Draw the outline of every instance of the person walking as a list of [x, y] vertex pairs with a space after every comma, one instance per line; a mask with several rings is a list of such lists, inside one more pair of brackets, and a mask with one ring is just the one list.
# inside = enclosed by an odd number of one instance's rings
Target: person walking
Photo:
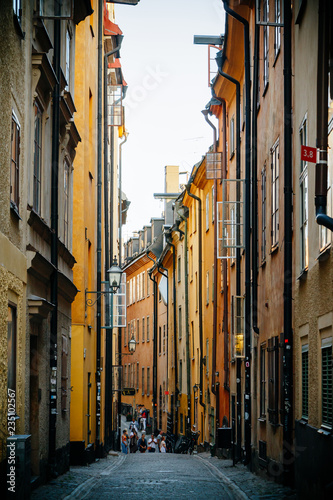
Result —
[[130, 446], [129, 444], [130, 449], [130, 453], [135, 453], [138, 449], [138, 444], [137, 446], [138, 440], [138, 436], [136, 431], [134, 427], [130, 435]]
[[135, 419], [134, 418], [133, 416], [132, 421], [129, 426], [129, 431], [131, 431], [135, 430], [136, 434], [138, 431]]
[[141, 418], [143, 425], [143, 429], [145, 432], [146, 428], [146, 423], [147, 415], [147, 411], [144, 407], [142, 410]]
[[162, 453], [166, 453], [166, 445], [165, 438], [163, 435], [161, 440], [160, 447], [160, 452]]
[[156, 451], [157, 442], [155, 438], [154, 439], [154, 434], [151, 434], [151, 438], [148, 441], [148, 452], [153, 453]]
[[145, 453], [147, 449], [147, 441], [145, 437], [145, 432], [142, 432], [141, 438], [139, 439], [138, 444], [138, 448], [140, 453]]
[[123, 432], [121, 440], [122, 453], [127, 454], [128, 454], [128, 438], [127, 429], [124, 429]]

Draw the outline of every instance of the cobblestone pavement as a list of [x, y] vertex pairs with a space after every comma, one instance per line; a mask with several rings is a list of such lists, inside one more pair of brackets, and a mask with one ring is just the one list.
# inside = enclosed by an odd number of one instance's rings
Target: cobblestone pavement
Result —
[[260, 499], [287, 499], [293, 500], [297, 497], [290, 490], [252, 474], [244, 466], [239, 464], [233, 467], [231, 461], [218, 459], [206, 453], [191, 456], [187, 455], [167, 454], [138, 454], [124, 455], [119, 453], [100, 460], [86, 467], [72, 467], [69, 472], [34, 491], [31, 496], [31, 500], [94, 500], [141, 498], [149, 500], [158, 498], [219, 499], [231, 500]]

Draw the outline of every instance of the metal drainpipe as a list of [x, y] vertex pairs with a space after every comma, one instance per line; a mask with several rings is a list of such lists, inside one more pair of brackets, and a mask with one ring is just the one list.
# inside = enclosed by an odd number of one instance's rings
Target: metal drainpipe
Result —
[[[105, 256], [105, 280], [108, 280], [107, 272], [110, 262], [109, 257], [113, 257], [113, 210], [112, 210], [114, 174], [113, 175], [114, 143], [113, 130], [111, 127], [110, 142], [111, 146], [110, 157], [110, 235], [109, 234], [109, 218], [108, 179], [108, 128], [107, 95], [108, 57], [120, 50], [122, 39], [120, 37], [120, 43], [116, 48], [104, 54], [104, 167], [104, 192]], [[99, 87], [98, 108], [98, 205], [97, 228], [97, 270], [99, 267], [101, 272], [101, 214], [102, 210], [101, 205], [102, 188], [101, 155], [102, 113], [102, 54], [103, 48], [102, 29], [103, 23], [102, 16], [104, 5], [102, 8], [103, 2], [100, 2], [99, 9], [99, 34], [98, 43], [99, 47], [98, 56], [98, 83]], [[112, 406], [112, 399], [107, 396], [112, 390], [113, 329], [110, 329], [106, 335], [105, 346], [106, 353], [105, 374], [105, 437], [109, 440], [108, 445], [110, 447], [110, 431], [113, 437]], [[100, 406], [100, 394], [101, 390], [100, 381], [101, 332], [101, 307], [98, 300], [97, 305], [97, 323], [97, 388], [96, 392], [97, 402], [96, 407]], [[97, 412], [96, 430], [100, 428], [100, 408]], [[109, 316], [110, 306], [106, 300], [105, 314], [107, 319]], [[101, 279], [97, 278], [97, 290], [101, 290]], [[109, 247], [109, 236], [110, 238], [110, 250]]]
[[[52, 139], [52, 163], [51, 196], [51, 262], [54, 266], [54, 270], [51, 276], [51, 301], [54, 307], [51, 313], [50, 352], [50, 378], [49, 431], [49, 463], [52, 475], [56, 475], [56, 433], [57, 411], [57, 346], [58, 342], [57, 338], [58, 332], [58, 186], [59, 164], [59, 143], [60, 121], [60, 80], [61, 74], [60, 57], [61, 46], [60, 42], [61, 32], [60, 20], [54, 20], [54, 69], [57, 79], [53, 93]], [[55, 384], [51, 384], [51, 380], [55, 380]]]
[[[154, 433], [156, 433], [157, 427], [157, 409], [156, 405], [157, 401], [157, 345], [158, 339], [157, 335], [158, 331], [158, 301], [157, 286], [157, 282], [156, 278], [152, 274], [153, 267], [152, 269], [148, 271], [149, 277], [153, 284], [153, 289], [154, 303], [153, 314], [154, 318], [153, 325], [154, 334], [153, 341], [153, 402], [153, 411]], [[158, 266], [157, 265], [156, 261], [149, 256], [149, 251], [147, 251], [146, 254], [149, 259], [154, 263], [154, 266]]]
[[[213, 323], [213, 337], [212, 360], [212, 378], [211, 391], [216, 397], [218, 393], [216, 390], [216, 342], [217, 334], [216, 336], [217, 324], [217, 228], [215, 225], [214, 230], [214, 258], [213, 256], [214, 264], [214, 288]], [[213, 151], [216, 152], [216, 138], [217, 134], [216, 132], [216, 128], [212, 122], [208, 119], [208, 113], [203, 112], [206, 121], [213, 129]], [[215, 192], [214, 206], [215, 214], [217, 214], [217, 181], [215, 178], [214, 183], [214, 194]], [[217, 405], [216, 412], [216, 422], [219, 422], [219, 408]]]
[[[292, 118], [292, 54], [291, 21], [292, 15], [290, 2], [284, 2], [284, 45], [283, 49], [284, 57], [284, 135], [284, 364], [284, 414], [283, 437], [283, 456], [284, 478], [285, 483], [292, 484], [293, 478], [293, 473], [294, 459], [292, 451], [294, 445], [293, 440], [293, 356], [292, 342], [293, 340], [292, 321], [292, 206]], [[326, 107], [327, 105], [327, 86], [326, 88]], [[327, 121], [326, 123], [326, 134], [327, 132]]]
[[177, 406], [179, 392], [178, 385], [178, 348], [177, 325], [177, 311], [176, 288], [176, 274], [175, 276], [176, 268], [176, 250], [175, 246], [172, 242], [172, 237], [170, 232], [168, 238], [167, 236], [167, 241], [170, 246], [173, 250], [173, 310], [174, 344], [174, 351], [175, 373], [175, 435], [178, 436], [178, 404]]
[[[157, 366], [158, 362], [157, 349], [156, 347], [156, 374], [155, 379], [156, 381], [155, 386], [153, 385], [154, 402], [156, 403], [154, 407], [154, 414], [155, 424], [154, 433], [157, 433], [158, 429], [157, 422], [157, 398], [158, 400], [157, 393]], [[168, 296], [168, 274], [163, 273], [160, 269], [162, 268], [164, 271], [168, 272], [168, 270], [161, 265], [157, 265], [157, 271], [163, 276], [167, 278], [167, 298]], [[168, 311], [167, 313], [167, 331], [168, 329]], [[168, 310], [168, 302], [167, 304], [167, 312]]]
[[250, 85], [251, 85], [250, 74], [249, 26], [248, 21], [230, 8], [228, 4], [228, 0], [223, 0], [224, 8], [227, 13], [238, 21], [243, 24], [244, 30], [244, 49], [245, 83], [246, 104], [245, 113], [245, 207], [249, 207], [245, 211], [245, 387], [244, 410], [244, 430], [245, 452], [245, 464], [249, 464], [251, 460], [251, 369], [250, 365], [251, 359], [251, 250], [251, 235], [250, 226], [251, 220], [250, 215], [251, 193], [251, 165], [250, 161], [251, 149], [251, 108]]
[[252, 315], [253, 329], [256, 334], [259, 334], [258, 321], [258, 255], [258, 196], [257, 173], [257, 104], [258, 82], [259, 60], [259, 25], [255, 24], [254, 43], [253, 80], [253, 94], [252, 101], [253, 105], [252, 116], [252, 267], [253, 271], [252, 276]]
[[119, 267], [121, 267], [122, 257], [122, 241], [121, 243], [122, 237], [122, 190], [122, 146], [126, 143], [128, 138], [128, 135], [125, 131], [125, 139], [120, 143], [119, 148], [119, 202]]
[[[237, 132], [236, 137], [236, 179], [241, 179], [240, 149], [240, 85], [239, 81], [222, 71], [222, 51], [220, 51], [216, 58], [217, 61], [219, 74], [236, 85], [236, 128]], [[237, 402], [237, 458], [240, 459], [241, 453], [241, 442], [242, 438], [241, 419], [241, 408], [242, 404], [241, 391], [241, 358], [236, 358], [236, 372], [237, 392], [236, 396]], [[240, 257], [240, 250], [238, 247], [236, 250], [236, 295], [241, 296], [241, 280]], [[240, 198], [240, 190], [238, 185], [236, 195], [238, 201]], [[237, 210], [237, 219], [239, 223], [239, 215]], [[237, 236], [239, 242], [239, 233]]]
[[202, 258], [202, 202], [200, 198], [190, 192], [191, 182], [192, 184], [193, 179], [190, 179], [189, 183], [186, 186], [186, 190], [189, 196], [198, 202], [199, 208], [199, 218], [198, 216], [199, 224], [198, 230], [199, 252], [198, 258], [199, 290], [199, 334], [200, 356], [200, 388], [199, 403], [205, 410], [206, 406], [203, 400], [203, 323], [202, 300], [202, 263], [203, 265]]
[[326, 214], [327, 196], [327, 155], [328, 141], [327, 134], [328, 112], [327, 98], [328, 80], [329, 39], [329, 24], [330, 14], [327, 0], [320, 0], [318, 12], [319, 12], [318, 41], [317, 98], [317, 143], [316, 145], [319, 150], [319, 161], [316, 166], [315, 189], [316, 221], [319, 224], [324, 226], [333, 231], [333, 219]]
[[185, 238], [184, 244], [185, 248], [184, 265], [185, 287], [185, 317], [186, 339], [186, 355], [187, 377], [187, 393], [188, 406], [187, 427], [189, 432], [191, 429], [191, 381], [190, 358], [189, 335], [189, 315], [188, 308], [189, 304], [188, 287], [188, 226], [187, 217], [182, 215], [176, 207], [176, 211], [178, 215], [183, 221], [185, 225], [184, 240]]

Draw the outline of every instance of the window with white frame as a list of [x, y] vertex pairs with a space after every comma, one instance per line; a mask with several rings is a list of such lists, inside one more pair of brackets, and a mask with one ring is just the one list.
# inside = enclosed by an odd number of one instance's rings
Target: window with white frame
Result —
[[179, 306], [178, 311], [178, 338], [181, 339], [182, 337], [182, 308], [183, 307]]
[[274, 248], [278, 244], [279, 234], [279, 139], [274, 145], [271, 150], [271, 247]]
[[179, 255], [177, 262], [177, 272], [178, 282], [181, 282], [181, 258]]
[[142, 342], [145, 342], [145, 319], [143, 316], [142, 321]]
[[145, 296], [145, 272], [143, 272], [142, 275], [142, 297], [144, 300]]
[[159, 332], [158, 339], [158, 352], [160, 356], [162, 352], [162, 328], [163, 327], [159, 326], [159, 330], [158, 334]]
[[70, 61], [71, 41], [71, 35], [69, 29], [67, 29], [66, 34], [66, 52], [65, 57], [66, 55], [65, 68], [65, 76], [67, 84], [67, 85], [66, 89], [69, 90], [70, 86]]
[[208, 231], [209, 227], [209, 193], [207, 193], [206, 198], [206, 231]]
[[33, 183], [33, 207], [35, 211], [39, 214], [41, 213], [41, 179], [42, 157], [42, 112], [41, 108], [35, 100], [34, 107], [34, 160]]
[[209, 271], [207, 271], [206, 274], [206, 305], [210, 304], [209, 303]]
[[267, 195], [266, 172], [266, 165], [261, 172], [261, 195], [262, 193], [261, 203], [262, 207], [261, 212], [261, 259], [263, 263], [266, 258], [267, 229], [266, 227], [267, 221]]
[[143, 366], [142, 368], [142, 395], [146, 394], [145, 393], [145, 370]]
[[141, 320], [137, 319], [137, 324], [136, 339], [135, 337], [136, 342], [139, 342], [140, 338], [140, 321]]
[[212, 223], [214, 222], [215, 214], [215, 190], [213, 185], [212, 187]]
[[180, 358], [179, 363], [179, 392], [182, 393], [183, 378], [182, 367], [182, 361]]
[[[281, 28], [279, 27], [275, 27], [274, 34], [274, 50], [275, 56], [276, 58], [280, 50], [281, 44]], [[281, 0], [275, 0], [275, 23], [281, 24]]]
[[166, 352], [166, 326], [164, 323], [163, 328], [163, 354], [167, 353]]
[[139, 389], [139, 362], [137, 362], [136, 375], [136, 386], [138, 392]]
[[19, 184], [20, 162], [20, 125], [18, 120], [13, 110], [12, 114], [11, 133], [11, 162], [10, 185], [10, 200], [12, 205], [18, 210], [19, 206]]
[[148, 272], [147, 273], [147, 297], [151, 296], [150, 295], [150, 276]]
[[333, 379], [332, 378], [333, 373], [332, 370], [332, 337], [322, 338], [321, 353], [321, 369], [322, 373], [321, 380], [322, 410], [322, 425], [332, 428], [333, 422], [332, 392], [333, 385], [332, 384]]
[[[307, 269], [308, 265], [308, 165], [306, 161], [301, 160], [300, 165], [299, 185], [300, 193], [300, 265], [301, 271]], [[307, 120], [306, 115], [303, 120], [299, 130], [300, 146], [307, 145]]]
[[[263, 62], [264, 66], [263, 69], [264, 91], [265, 92], [269, 79], [269, 27], [264, 24], [263, 31]], [[263, 0], [263, 21], [268, 23], [269, 19], [269, 0]]]
[[146, 334], [146, 339], [148, 343], [150, 340], [150, 318], [148, 315], [147, 317]]
[[302, 418], [307, 419], [309, 414], [308, 409], [308, 390], [309, 384], [308, 382], [309, 378], [308, 355], [309, 348], [308, 344], [302, 345], [301, 358], [301, 369], [302, 391], [301, 395], [302, 405]]
[[69, 162], [67, 158], [65, 158], [64, 163], [64, 214], [63, 212], [64, 226], [63, 241], [66, 247], [70, 246], [69, 245], [69, 206], [70, 202], [69, 185], [69, 178], [70, 166]]
[[230, 127], [229, 136], [230, 134], [229, 140], [230, 158], [232, 158], [235, 152], [235, 120], [234, 116], [233, 116], [230, 121]]
[[147, 367], [147, 396], [151, 395], [150, 394], [150, 367]]

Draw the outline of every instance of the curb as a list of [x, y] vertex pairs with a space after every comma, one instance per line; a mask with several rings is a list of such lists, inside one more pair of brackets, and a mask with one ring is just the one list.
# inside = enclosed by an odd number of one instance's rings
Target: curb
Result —
[[201, 458], [199, 454], [194, 456], [199, 459], [205, 464], [207, 468], [209, 468], [213, 469], [216, 475], [224, 482], [234, 495], [235, 499], [240, 500], [249, 500], [250, 497], [249, 497], [232, 481], [215, 466], [203, 458]]

